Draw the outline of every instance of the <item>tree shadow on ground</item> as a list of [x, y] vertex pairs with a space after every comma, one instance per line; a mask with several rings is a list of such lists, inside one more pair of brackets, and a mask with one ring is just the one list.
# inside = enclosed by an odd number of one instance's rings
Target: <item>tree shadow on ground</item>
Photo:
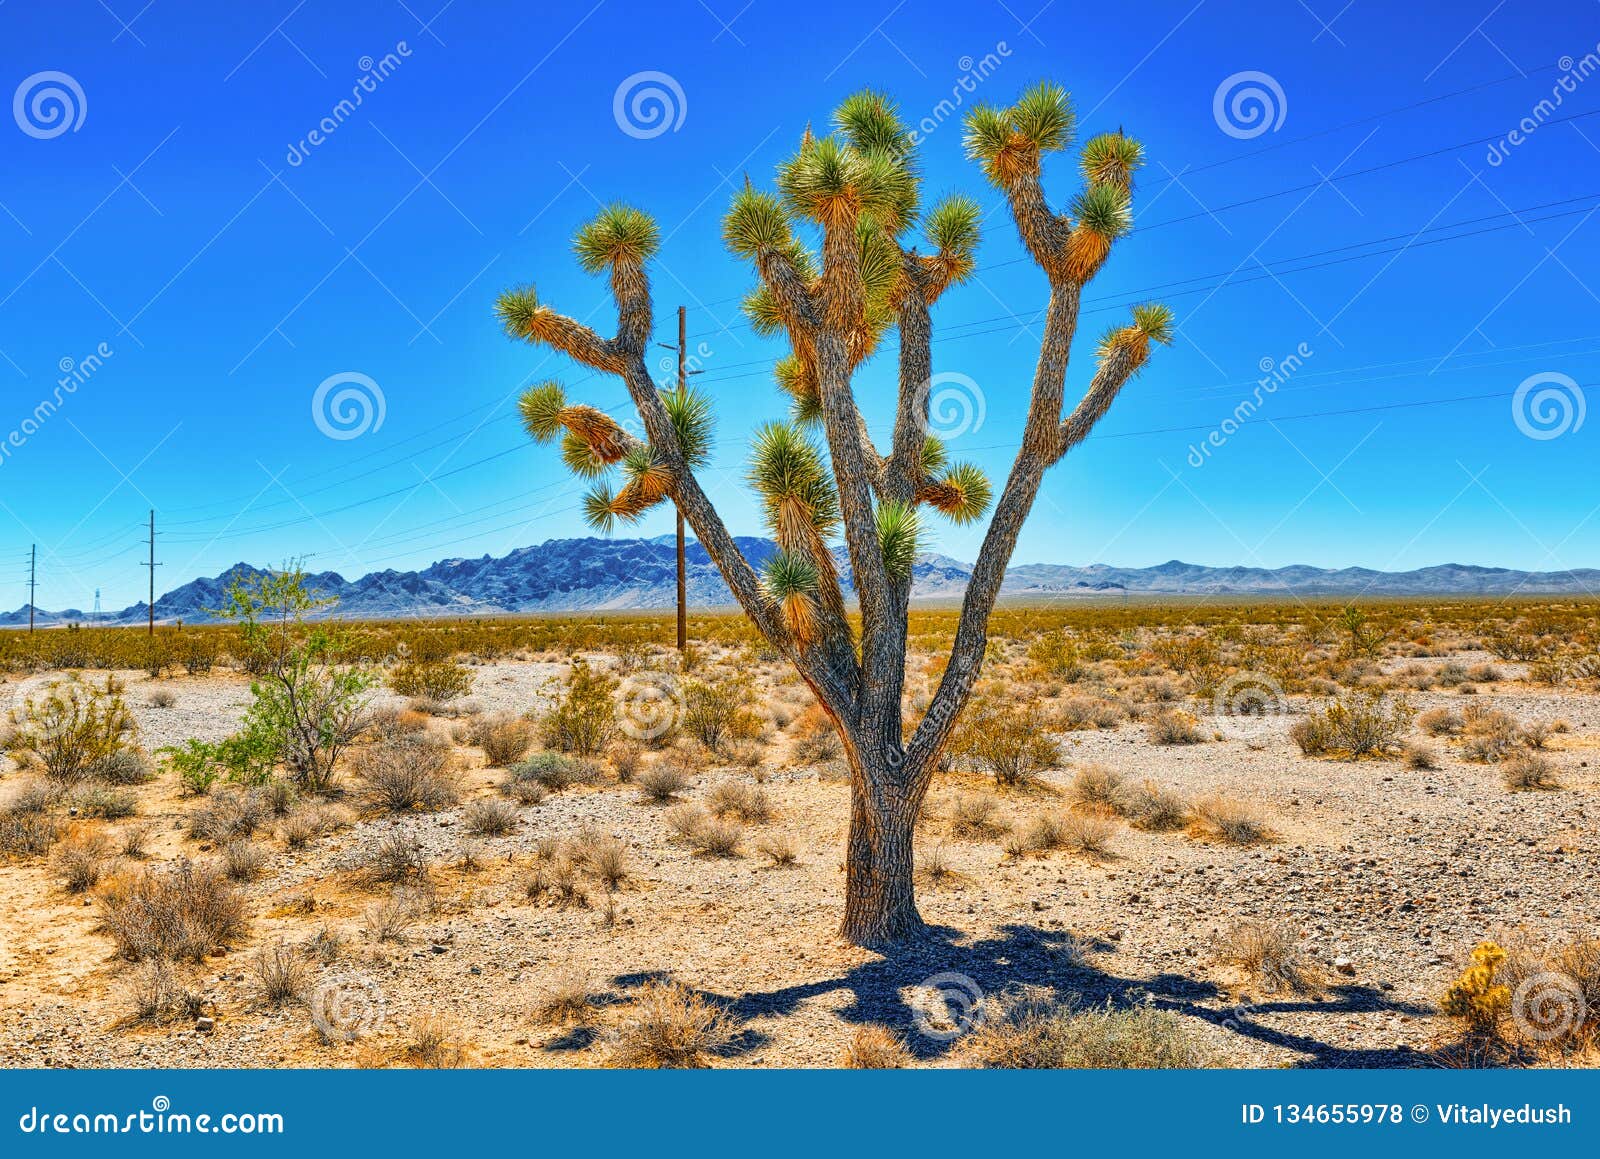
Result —
[[[923, 1061], [947, 1057], [960, 1038], [935, 1017], [932, 1034], [919, 1033], [919, 1018], [927, 1025], [927, 999], [918, 1000], [916, 988], [933, 986], [949, 997], [955, 1014], [979, 997], [1014, 993], [1023, 987], [1037, 987], [1058, 1002], [1121, 1008], [1143, 1005], [1198, 1019], [1250, 1040], [1299, 1054], [1298, 1066], [1317, 1068], [1384, 1068], [1434, 1065], [1426, 1054], [1405, 1049], [1345, 1048], [1310, 1035], [1266, 1025], [1262, 1016], [1298, 1012], [1328, 1015], [1367, 1013], [1431, 1014], [1427, 1007], [1392, 1000], [1375, 987], [1353, 984], [1329, 987], [1322, 995], [1239, 1002], [1212, 982], [1169, 971], [1145, 978], [1122, 977], [1102, 966], [1116, 950], [1114, 942], [1086, 942], [1067, 931], [1011, 923], [991, 937], [968, 942], [950, 927], [930, 927], [925, 938], [828, 978], [757, 992], [722, 994], [708, 988], [698, 992], [746, 1025], [746, 1031], [724, 1054], [737, 1058], [771, 1039], [747, 1025], [750, 1020], [790, 1014], [808, 1000], [845, 992], [850, 1000], [836, 1012], [846, 1023], [881, 1023], [904, 1035], [908, 1048]], [[612, 981], [626, 991], [669, 975], [664, 971], [619, 975]], [[1091, 963], [1082, 958], [1085, 947], [1094, 955]]]

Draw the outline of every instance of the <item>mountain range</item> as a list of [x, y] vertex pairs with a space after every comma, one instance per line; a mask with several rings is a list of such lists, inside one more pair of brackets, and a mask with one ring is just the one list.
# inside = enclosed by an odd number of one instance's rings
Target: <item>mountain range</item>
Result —
[[[374, 619], [670, 608], [675, 600], [674, 544], [671, 535], [649, 539], [563, 539], [514, 550], [503, 557], [447, 558], [419, 571], [384, 570], [351, 581], [332, 571], [310, 575], [310, 584], [324, 596], [338, 597], [331, 614], [344, 618]], [[1108, 565], [1022, 564], [1009, 568], [1001, 593], [1012, 598], [1057, 598], [1116, 595], [1285, 596], [1425, 596], [1587, 594], [1600, 592], [1600, 569], [1536, 572], [1448, 563], [1399, 573], [1355, 567], [1332, 569], [1293, 565], [1275, 569], [1207, 566], [1173, 561], [1150, 567], [1128, 568]], [[155, 617], [162, 622], [205, 622], [233, 580], [262, 570], [241, 562], [216, 577], [195, 579], [156, 599]], [[972, 566], [943, 555], [923, 553], [914, 566], [914, 597], [923, 600], [953, 599], [963, 594]], [[726, 607], [734, 601], [703, 547], [691, 540], [686, 551], [688, 601], [695, 607]], [[35, 612], [39, 625], [143, 623], [148, 607], [144, 602], [98, 616], [75, 609]], [[769, 539], [740, 537], [736, 542], [757, 569], [777, 550]], [[27, 606], [0, 616], [0, 626], [26, 626]]]

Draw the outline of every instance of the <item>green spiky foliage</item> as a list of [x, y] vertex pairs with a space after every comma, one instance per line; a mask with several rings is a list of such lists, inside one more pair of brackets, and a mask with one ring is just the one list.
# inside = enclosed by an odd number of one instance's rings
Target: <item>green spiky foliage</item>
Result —
[[910, 578], [915, 560], [921, 548], [920, 540], [922, 531], [919, 513], [913, 504], [898, 501], [889, 501], [880, 505], [877, 511], [877, 534], [886, 569], [891, 576], [902, 580]]
[[580, 229], [574, 241], [574, 250], [585, 273], [600, 273], [621, 264], [641, 266], [656, 253], [660, 243], [659, 229], [651, 216], [633, 207], [618, 203], [605, 207], [597, 217]]
[[[649, 266], [662, 239], [652, 218], [629, 205], [610, 205], [579, 230], [573, 246], [585, 271], [608, 278], [618, 324], [612, 338], [548, 307], [530, 285], [507, 290], [494, 307], [506, 332], [622, 382], [649, 438], [633, 435], [607, 413], [570, 401], [558, 382], [539, 382], [519, 401], [521, 423], [535, 442], [557, 441], [566, 465], [595, 484], [582, 503], [588, 522], [605, 532], [673, 502], [722, 573], [735, 599], [769, 642], [791, 662], [841, 735], [851, 775], [844, 934], [859, 945], [879, 945], [915, 936], [923, 927], [915, 908], [912, 870], [916, 815], [984, 659], [987, 628], [1008, 562], [1049, 468], [1083, 440], [1173, 330], [1172, 313], [1160, 305], [1140, 305], [1102, 337], [1095, 369], [1077, 404], [1069, 404], [1067, 378], [1078, 320], [1080, 293], [1131, 228], [1134, 179], [1144, 160], [1142, 146], [1119, 130], [1090, 138], [1067, 173], [1083, 180], [1054, 210], [1045, 191], [1045, 158], [1072, 145], [1075, 117], [1065, 89], [1046, 81], [1026, 89], [1009, 105], [978, 105], [965, 116], [964, 148], [1000, 193], [1025, 250], [1048, 281], [1050, 302], [1017, 455], [1002, 486], [927, 432], [935, 305], [946, 291], [973, 278], [985, 213], [974, 199], [958, 192], [923, 203], [917, 144], [888, 95], [867, 89], [843, 100], [823, 133], [807, 129], [766, 190], [745, 179], [722, 221], [722, 242], [755, 276], [743, 307], [759, 337], [785, 345], [772, 376], [793, 417], [756, 430], [746, 476], [777, 552], [757, 569], [745, 557], [696, 476], [710, 457], [713, 423], [708, 397], [693, 389], [658, 391], [646, 365], [654, 338]], [[991, 511], [949, 656], [920, 720], [907, 721], [906, 657], [913, 570], [934, 516], [960, 526], [984, 521]], [[891, 339], [898, 346], [893, 398], [857, 399], [855, 373]], [[888, 412], [894, 424], [887, 452], [876, 445], [873, 426]], [[841, 582], [839, 559], [848, 557], [852, 584]], [[856, 593], [855, 615], [843, 601], [847, 585]]]

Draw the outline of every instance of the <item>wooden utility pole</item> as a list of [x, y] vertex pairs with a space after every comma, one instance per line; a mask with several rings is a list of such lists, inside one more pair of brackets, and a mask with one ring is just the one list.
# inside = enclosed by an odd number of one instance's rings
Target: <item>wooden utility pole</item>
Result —
[[37, 550], [36, 545], [31, 545], [30, 560], [29, 631], [30, 635], [34, 633], [36, 578], [36, 556]]
[[[678, 651], [685, 653], [687, 645], [686, 597], [686, 558], [685, 521], [681, 509], [675, 505], [676, 515], [676, 580], [677, 614], [676, 626]], [[680, 306], [678, 310], [678, 387], [680, 394], [686, 392], [687, 370], [686, 307]]]
[[152, 508], [149, 517], [149, 561], [146, 565], [149, 569], [148, 630], [148, 634], [153, 637], [154, 629], [155, 567], [160, 566], [155, 559], [154, 543], [155, 531], [155, 514]]

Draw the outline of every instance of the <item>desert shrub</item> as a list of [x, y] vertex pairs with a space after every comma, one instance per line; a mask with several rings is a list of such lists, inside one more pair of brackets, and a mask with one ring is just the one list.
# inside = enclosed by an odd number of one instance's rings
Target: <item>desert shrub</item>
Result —
[[269, 947], [261, 947], [252, 958], [250, 968], [256, 982], [260, 1001], [268, 1005], [277, 1006], [300, 999], [306, 987], [308, 974], [305, 961], [296, 951], [281, 940]]
[[755, 698], [751, 681], [743, 676], [731, 676], [712, 681], [686, 680], [681, 684], [682, 706], [680, 728], [711, 751], [719, 751], [728, 741], [753, 737], [759, 733], [760, 721], [752, 710]]
[[174, 693], [165, 689], [159, 689], [149, 694], [146, 702], [151, 707], [161, 709], [170, 709], [176, 705], [177, 699]]
[[1047, 724], [1044, 711], [1032, 702], [1019, 703], [1003, 701], [996, 695], [984, 694], [972, 698], [954, 730], [949, 750], [953, 758], [993, 777], [999, 786], [1013, 786], [1025, 783], [1040, 771], [1055, 765], [1059, 759], [1059, 747], [1045, 732]]
[[155, 774], [147, 755], [137, 749], [125, 748], [107, 754], [92, 762], [87, 770], [87, 777], [109, 784], [124, 785], [138, 785], [152, 780]]
[[1247, 846], [1269, 840], [1270, 831], [1256, 808], [1247, 802], [1215, 794], [1198, 801], [1191, 809], [1191, 825], [1197, 835], [1227, 844]]
[[1436, 751], [1424, 743], [1413, 741], [1406, 741], [1401, 744], [1400, 749], [1401, 760], [1406, 767], [1415, 770], [1435, 770], [1439, 768], [1439, 760]]
[[130, 817], [137, 813], [137, 797], [130, 791], [95, 785], [75, 793], [72, 798], [74, 806], [81, 816], [106, 820], [118, 820]]
[[237, 881], [253, 881], [264, 869], [267, 859], [267, 852], [247, 839], [237, 839], [224, 846], [222, 852], [224, 869], [230, 879]]
[[1076, 643], [1064, 630], [1044, 633], [1029, 644], [1026, 655], [1033, 668], [1042, 675], [1069, 683], [1082, 679], [1088, 672]]
[[1496, 978], [1507, 955], [1497, 943], [1485, 941], [1472, 950], [1471, 964], [1447, 990], [1440, 1003], [1441, 1013], [1461, 1021], [1471, 1034], [1493, 1037], [1499, 1036], [1501, 1024], [1511, 1010], [1512, 990]]
[[1146, 778], [1137, 786], [1124, 790], [1121, 810], [1132, 824], [1141, 829], [1152, 831], [1168, 831], [1182, 828], [1188, 820], [1189, 803], [1178, 794]]
[[534, 1002], [532, 1014], [536, 1022], [543, 1024], [583, 1024], [594, 1014], [594, 992], [589, 978], [580, 972], [572, 971], [559, 975], [552, 985]]
[[448, 744], [425, 734], [414, 734], [381, 742], [360, 751], [354, 762], [355, 775], [362, 785], [364, 798], [369, 807], [386, 812], [434, 811], [451, 806], [461, 797], [454, 766], [454, 756]]
[[1453, 711], [1443, 708], [1436, 708], [1422, 713], [1417, 719], [1417, 726], [1427, 734], [1434, 737], [1459, 735], [1464, 727], [1462, 718]]
[[303, 849], [313, 840], [327, 832], [327, 819], [322, 810], [314, 806], [303, 806], [292, 811], [279, 822], [278, 832], [289, 849]]
[[617, 681], [606, 673], [594, 671], [583, 659], [575, 659], [560, 699], [541, 721], [545, 742], [552, 748], [586, 757], [601, 753], [615, 736], [617, 730], [615, 696]]
[[1548, 758], [1532, 751], [1520, 751], [1500, 761], [1502, 779], [1506, 787], [1513, 791], [1538, 790], [1552, 790], [1560, 788], [1554, 765]]
[[395, 889], [384, 899], [367, 908], [363, 915], [365, 931], [376, 941], [383, 943], [403, 943], [409, 930], [420, 920], [425, 908], [423, 901], [410, 889]]
[[60, 822], [43, 812], [20, 812], [7, 809], [0, 812], [0, 856], [11, 858], [23, 858], [43, 855], [49, 851], [60, 837], [62, 829]]
[[986, 793], [973, 793], [957, 795], [950, 807], [951, 830], [958, 836], [969, 838], [982, 838], [996, 835], [1004, 831], [1005, 825], [996, 818], [999, 802], [993, 795]]
[[135, 875], [114, 877], [101, 886], [97, 894], [103, 926], [116, 942], [120, 954], [129, 960], [162, 959], [200, 960], [217, 947], [231, 945], [243, 936], [247, 923], [245, 901], [219, 867], [183, 861], [175, 866], [147, 869]]
[[420, 1014], [410, 1022], [408, 1038], [403, 1050], [407, 1060], [417, 1067], [428, 1069], [455, 1069], [466, 1065], [471, 1055], [462, 1040], [459, 1028], [444, 1018], [431, 1014]]
[[1506, 955], [1495, 980], [1509, 988], [1513, 996], [1523, 994], [1518, 1028], [1547, 1052], [1584, 1055], [1596, 1048], [1600, 1035], [1600, 938], [1579, 936], [1554, 945], [1542, 945], [1521, 939], [1504, 944]]
[[775, 868], [785, 868], [795, 865], [798, 859], [798, 851], [795, 841], [785, 834], [768, 834], [758, 842], [757, 851], [768, 859]]
[[719, 817], [732, 816], [744, 821], [754, 823], [764, 823], [771, 820], [774, 811], [766, 792], [760, 788], [734, 781], [724, 781], [716, 786], [708, 797], [708, 806], [713, 814]]
[[535, 732], [533, 725], [522, 717], [490, 718], [484, 722], [476, 742], [483, 751], [487, 762], [492, 767], [507, 767], [522, 759], [526, 755], [534, 740]]
[[1111, 812], [1120, 812], [1123, 806], [1124, 788], [1122, 775], [1096, 762], [1079, 767], [1068, 787], [1068, 795], [1073, 804], [1087, 809]]
[[646, 799], [656, 802], [666, 802], [689, 787], [689, 779], [677, 769], [667, 764], [657, 764], [641, 773], [635, 780]]
[[110, 840], [103, 833], [78, 830], [56, 846], [53, 855], [56, 870], [64, 889], [70, 893], [83, 893], [97, 885], [111, 863], [113, 852]]
[[711, 817], [697, 828], [691, 839], [697, 853], [709, 857], [734, 857], [739, 856], [743, 835], [743, 828], [737, 823], [726, 819]]
[[842, 743], [835, 727], [820, 707], [812, 704], [797, 718], [793, 726], [794, 736], [792, 754], [795, 760], [804, 764], [820, 763], [836, 759], [842, 754]]
[[194, 1020], [204, 1008], [204, 999], [188, 987], [175, 967], [168, 961], [156, 959], [140, 963], [133, 971], [126, 985], [126, 993], [133, 1012], [127, 1020], [136, 1023], [167, 1023], [181, 1019]]
[[1299, 940], [1292, 931], [1282, 924], [1266, 921], [1243, 921], [1220, 934], [1213, 948], [1213, 957], [1219, 964], [1235, 968], [1267, 993], [1289, 992], [1300, 994], [1314, 993], [1320, 989], [1319, 972], [1305, 954]]
[[575, 858], [582, 869], [591, 875], [609, 890], [614, 891], [629, 876], [628, 851], [626, 844], [616, 837], [597, 837], [585, 843], [580, 854]]
[[128, 826], [122, 829], [118, 836], [121, 854], [130, 858], [139, 859], [146, 856], [148, 842], [156, 827], [150, 823], [142, 823]]
[[508, 802], [491, 798], [485, 798], [470, 802], [463, 811], [463, 820], [468, 832], [476, 836], [494, 837], [505, 836], [515, 829], [518, 817], [515, 807]]
[[1118, 702], [1097, 697], [1073, 696], [1061, 701], [1056, 710], [1056, 725], [1065, 731], [1072, 731], [1091, 729], [1115, 729], [1127, 718], [1128, 710]]
[[620, 783], [629, 783], [633, 781], [642, 766], [644, 755], [644, 747], [633, 741], [617, 741], [612, 744], [607, 752], [607, 757]]
[[1118, 830], [1117, 823], [1108, 817], [1096, 814], [1067, 813], [1060, 818], [1060, 848], [1096, 857], [1103, 856], [1109, 853], [1111, 839]]
[[1367, 756], [1382, 757], [1393, 755], [1415, 715], [1404, 697], [1387, 698], [1381, 690], [1353, 690], [1325, 705], [1321, 710], [1296, 723], [1290, 736], [1307, 756], [1336, 755], [1351, 759]]
[[88, 776], [96, 766], [131, 748], [137, 733], [136, 723], [124, 700], [122, 686], [109, 676], [103, 685], [94, 685], [72, 677], [50, 683], [41, 698], [30, 698], [10, 713], [14, 732], [6, 746], [12, 751], [32, 754], [49, 776], [65, 782]]
[[1054, 1005], [1035, 995], [993, 1004], [997, 1007], [966, 1040], [963, 1053], [981, 1067], [1015, 1069], [1186, 1069], [1213, 1065], [1213, 1058], [1178, 1015], [1142, 1004], [1120, 1009], [1110, 1006], [1081, 1010], [1069, 1005]]
[[1151, 743], [1159, 745], [1187, 745], [1201, 743], [1206, 739], [1195, 718], [1190, 713], [1174, 709], [1162, 709], [1154, 714], [1146, 724], [1147, 737]]
[[1462, 754], [1465, 759], [1482, 763], [1497, 763], [1518, 751], [1522, 745], [1521, 734], [1516, 720], [1505, 712], [1475, 704], [1470, 706], [1463, 714], [1463, 734]]
[[263, 795], [257, 790], [231, 789], [211, 797], [204, 806], [190, 814], [188, 825], [191, 835], [200, 840], [223, 843], [251, 836], [269, 821], [270, 811]]
[[200, 676], [208, 674], [215, 665], [219, 650], [217, 640], [208, 633], [187, 632], [183, 635], [175, 648], [179, 662], [184, 666], [186, 673], [192, 676]]
[[575, 785], [596, 783], [600, 778], [600, 768], [591, 761], [556, 753], [538, 753], [508, 769], [508, 784], [532, 782], [551, 792], [559, 792]]
[[724, 1011], [675, 981], [650, 981], [641, 989], [619, 1027], [610, 1065], [627, 1068], [686, 1068], [707, 1066], [709, 1057], [726, 1048], [736, 1035], [735, 1023]]
[[403, 833], [391, 833], [379, 839], [366, 855], [365, 866], [371, 881], [383, 884], [410, 884], [427, 881], [429, 862], [425, 851], [415, 839]]
[[398, 695], [447, 703], [472, 691], [473, 675], [470, 669], [447, 660], [413, 660], [403, 661], [390, 672], [388, 682], [390, 689]]
[[879, 1024], [868, 1024], [856, 1028], [839, 1061], [839, 1066], [848, 1069], [901, 1069], [911, 1067], [915, 1060], [901, 1037], [888, 1028]]

